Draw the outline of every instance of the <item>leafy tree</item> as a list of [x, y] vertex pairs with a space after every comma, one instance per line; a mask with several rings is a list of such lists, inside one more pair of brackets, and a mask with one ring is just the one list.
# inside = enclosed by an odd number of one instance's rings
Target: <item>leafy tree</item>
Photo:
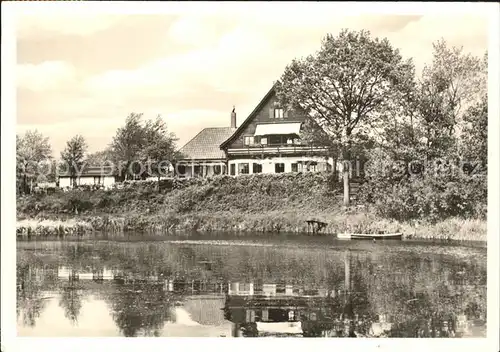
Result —
[[140, 160], [141, 154], [144, 147], [145, 137], [145, 132], [142, 123], [142, 118], [143, 114], [132, 113], [126, 118], [125, 125], [117, 130], [110, 147], [115, 164], [120, 175], [124, 175], [126, 180], [132, 174], [137, 174], [139, 165], [135, 164], [135, 162]]
[[159, 115], [154, 121], [148, 120], [143, 123], [142, 114], [131, 113], [127, 118], [124, 127], [119, 128], [110, 146], [110, 153], [115, 163], [118, 167], [118, 171], [127, 179], [131, 176], [144, 178], [149, 175], [155, 175], [159, 177], [164, 173], [164, 168], [168, 166], [170, 161], [178, 157], [176, 150], [176, 143], [177, 139], [175, 135], [167, 130], [167, 125]]
[[70, 175], [73, 180], [73, 186], [77, 185], [75, 181], [77, 176], [82, 170], [85, 164], [85, 155], [88, 147], [84, 137], [80, 135], [76, 135], [67, 142], [66, 147], [62, 153], [61, 151], [61, 158], [68, 170]]
[[41, 167], [43, 167], [43, 163], [50, 163], [52, 156], [52, 149], [48, 137], [46, 137], [36, 130], [28, 131], [22, 136], [16, 135], [16, 178], [18, 182], [19, 188], [18, 190], [23, 193], [30, 193], [33, 188], [33, 184], [37, 179], [40, 173]]
[[56, 160], [51, 160], [42, 164], [39, 170], [39, 172], [37, 178], [37, 183], [57, 183], [58, 163]]
[[90, 165], [95, 166], [101, 166], [111, 159], [111, 152], [108, 148], [104, 150], [100, 151], [89, 154], [86, 157], [86, 164], [90, 166]]
[[433, 44], [434, 53], [432, 65], [424, 68], [422, 79], [422, 85], [431, 84], [432, 93], [438, 96], [441, 102], [446, 108], [451, 127], [459, 123], [458, 119], [460, 118], [466, 108], [480, 99], [480, 94], [483, 90], [483, 86], [485, 83], [485, 65], [487, 57], [487, 52], [482, 60], [478, 57], [473, 56], [472, 54], [463, 52], [463, 47], [448, 47], [446, 40], [442, 39]]
[[339, 141], [331, 139], [329, 135], [312, 119], [307, 119], [305, 123], [300, 135], [301, 140], [307, 141], [309, 143], [313, 145], [325, 146], [328, 147], [329, 151], [328, 153], [333, 157], [333, 168], [334, 182], [337, 182], [337, 164], [338, 158], [341, 153], [341, 146]]
[[22, 154], [23, 144], [23, 138], [18, 135], [16, 135], [16, 189], [18, 193], [20, 192], [24, 192], [24, 159]]
[[486, 88], [487, 63], [487, 53], [482, 59], [473, 56], [469, 53], [464, 53], [463, 48], [449, 47], [444, 39], [433, 44], [434, 51], [432, 64], [424, 68], [416, 93], [417, 99], [416, 103], [417, 115], [423, 135], [423, 140], [425, 144], [427, 160], [456, 156], [458, 137], [463, 124], [463, 114], [466, 109], [481, 100], [481, 96]]
[[344, 186], [344, 204], [348, 205], [350, 200], [349, 187], [349, 171], [348, 166], [354, 145], [366, 137], [371, 128], [378, 123], [383, 112], [390, 108], [394, 108], [401, 96], [410, 93], [413, 85], [414, 69], [411, 60], [404, 61], [398, 51], [391, 46], [387, 39], [372, 38], [368, 31], [355, 31], [343, 30], [336, 38], [329, 33], [323, 40], [320, 50], [315, 54], [299, 60], [294, 60], [286, 68], [277, 85], [278, 100], [285, 106], [299, 107], [327, 133], [330, 138], [341, 146], [343, 159], [345, 163], [343, 170]]
[[401, 218], [420, 217], [437, 219], [450, 216], [471, 215], [480, 216], [484, 213], [482, 204], [486, 202], [486, 185], [483, 178], [459, 177], [450, 172], [462, 166], [458, 161], [459, 156], [486, 164], [487, 158], [487, 101], [486, 96], [487, 52], [482, 59], [463, 53], [461, 48], [448, 48], [445, 40], [434, 43], [434, 58], [432, 64], [425, 67], [421, 78], [416, 85], [413, 93], [403, 100], [403, 112], [388, 111], [385, 117], [380, 148], [372, 151], [370, 167], [366, 170], [370, 175], [362, 196], [375, 203], [382, 215]]
[[482, 100], [482, 101], [473, 106], [469, 107], [469, 108], [464, 115], [463, 119], [465, 124], [462, 135], [462, 144], [463, 156], [471, 162], [474, 163], [479, 162], [483, 168], [486, 168], [488, 159], [488, 109], [488, 102], [487, 95], [485, 95]]
[[165, 174], [165, 168], [168, 168], [173, 160], [179, 157], [176, 148], [177, 137], [173, 133], [169, 133], [166, 124], [162, 118], [159, 116], [153, 121], [147, 121], [144, 127], [144, 131], [145, 139], [144, 143], [145, 147], [142, 153], [142, 158], [146, 161], [150, 168], [147, 172], [151, 175], [156, 175], [159, 179], [160, 176]]

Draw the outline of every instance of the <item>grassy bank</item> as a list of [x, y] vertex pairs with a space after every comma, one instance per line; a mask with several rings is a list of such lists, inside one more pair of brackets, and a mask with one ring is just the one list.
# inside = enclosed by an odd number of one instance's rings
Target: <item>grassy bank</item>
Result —
[[[105, 232], [109, 234], [115, 234], [127, 231], [138, 233], [170, 234], [190, 232], [205, 232], [260, 233], [264, 234], [275, 233], [304, 233], [308, 231], [305, 221], [307, 217], [302, 214], [291, 212], [287, 213], [237, 214], [227, 212], [223, 213], [170, 215], [132, 215], [128, 217], [115, 217], [103, 216], [81, 217], [77, 221], [73, 219], [63, 220], [38, 220], [34, 219], [17, 221], [17, 236], [26, 237], [78, 236], [91, 232]], [[350, 214], [346, 213], [320, 215], [316, 217], [328, 223], [326, 229], [321, 233], [333, 235], [342, 232], [375, 233], [379, 231], [390, 232], [402, 232], [406, 238], [420, 239], [486, 241], [487, 229], [486, 221], [475, 219], [467, 220], [455, 218], [448, 219], [435, 223], [420, 223], [417, 228], [411, 224], [377, 218], [367, 213]]]
[[25, 220], [18, 220], [16, 226], [16, 232], [19, 237], [29, 237], [33, 236], [40, 237], [51, 237], [55, 236], [59, 237], [74, 236], [82, 235], [89, 232], [93, 232], [95, 230], [88, 221], [72, 219], [60, 220], [23, 219]]
[[402, 232], [408, 238], [486, 241], [486, 220], [472, 219], [448, 218], [437, 222], [419, 221], [418, 224], [387, 219], [376, 215], [369, 206], [363, 207], [354, 206], [345, 210], [341, 205], [341, 189], [332, 182], [329, 174], [317, 173], [298, 174], [254, 175], [235, 178], [223, 176], [202, 180], [167, 180], [160, 182], [144, 182], [125, 184], [122, 189], [91, 191], [78, 190], [42, 196], [32, 196], [20, 198], [17, 205], [18, 219], [29, 219], [29, 221], [18, 221], [18, 235], [23, 236], [76, 235], [86, 232], [97, 232], [120, 233], [126, 231], [167, 234], [186, 232], [219, 232], [223, 231], [241, 233], [303, 233], [308, 231], [306, 220], [313, 218], [328, 223], [322, 233], [335, 234], [341, 232]]

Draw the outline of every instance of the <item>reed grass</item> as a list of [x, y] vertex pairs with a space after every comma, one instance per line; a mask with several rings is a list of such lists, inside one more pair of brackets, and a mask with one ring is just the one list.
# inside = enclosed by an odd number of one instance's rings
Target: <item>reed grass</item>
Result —
[[17, 221], [16, 228], [16, 235], [21, 238], [40, 237], [56, 237], [79, 236], [94, 232], [94, 229], [90, 223], [83, 221], [74, 219], [62, 220], [57, 220], [25, 219], [23, 220]]
[[[265, 235], [282, 233], [295, 234], [309, 233], [306, 220], [313, 217], [305, 214], [291, 211], [289, 212], [273, 212], [245, 214], [228, 212], [211, 213], [169, 214], [130, 214], [126, 217], [96, 216], [78, 219], [58, 220], [22, 220], [17, 223], [17, 234], [21, 237], [28, 237], [33, 236], [42, 237], [53, 236], [62, 237], [104, 232], [110, 235], [119, 235], [125, 232], [132, 232], [138, 234], [151, 234], [164, 235], [195, 232], [202, 233], [228, 232], [242, 235], [247, 234], [260, 234]], [[428, 223], [422, 222], [417, 224], [407, 223], [379, 218], [369, 213], [358, 213], [352, 214], [339, 212], [335, 214], [315, 214], [315, 218], [328, 224], [320, 234], [327, 235], [333, 235], [344, 232], [359, 233], [388, 233], [401, 232], [405, 238], [410, 239], [473, 241], [487, 241], [487, 225], [485, 220], [450, 218], [437, 223]]]

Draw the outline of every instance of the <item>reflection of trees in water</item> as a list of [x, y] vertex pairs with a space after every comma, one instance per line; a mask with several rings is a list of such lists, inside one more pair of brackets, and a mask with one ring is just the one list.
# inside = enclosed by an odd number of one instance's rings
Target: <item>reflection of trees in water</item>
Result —
[[[443, 260], [438, 256], [425, 256], [421, 258], [390, 254], [378, 258], [374, 261], [368, 253], [353, 252], [346, 256], [345, 269], [332, 267], [326, 278], [328, 287], [334, 289], [342, 286], [345, 290], [333, 300], [325, 300], [323, 316], [318, 321], [305, 321], [303, 327], [305, 336], [321, 336], [324, 331], [334, 330], [333, 336], [353, 336], [355, 332], [363, 336], [371, 334], [372, 323], [379, 321], [379, 315], [386, 316], [392, 324], [387, 336], [398, 337], [442, 337], [455, 336], [458, 315], [465, 313], [469, 319], [485, 318], [486, 309], [484, 268], [476, 263], [458, 260]], [[257, 336], [253, 324], [242, 324], [243, 334], [249, 336]], [[310, 275], [309, 280], [314, 276], [322, 284], [321, 277]], [[332, 263], [326, 262], [327, 268]], [[231, 315], [226, 311], [226, 318]]]
[[83, 243], [74, 244], [67, 246], [63, 247], [65, 256], [64, 257], [66, 264], [71, 262], [71, 266], [75, 268], [84, 267], [88, 265], [93, 261], [94, 253], [91, 245]]
[[135, 284], [131, 285], [116, 285], [115, 288], [107, 299], [108, 304], [112, 311], [113, 320], [126, 338], [140, 335], [149, 336], [160, 336], [163, 327], [166, 321], [172, 321], [171, 308], [171, 301], [160, 285], [150, 284]]
[[[392, 318], [394, 335], [414, 336], [417, 330], [431, 324], [428, 334], [432, 335], [432, 324], [437, 327], [442, 319], [448, 319], [448, 315], [466, 314], [470, 317], [485, 317], [486, 311], [485, 303], [486, 267], [471, 257], [456, 257], [413, 252], [397, 253], [393, 251], [386, 252], [380, 248], [371, 252], [351, 251], [350, 274], [350, 289], [340, 307], [324, 307], [334, 312], [340, 311], [347, 316], [366, 315], [374, 320], [378, 314], [385, 314]], [[251, 281], [259, 283], [285, 283], [338, 291], [342, 291], [344, 284], [344, 253], [328, 249], [226, 246], [150, 244], [111, 242], [62, 246], [56, 255], [60, 263], [76, 268], [88, 266], [112, 268], [139, 277], [154, 274], [166, 277], [178, 275], [187, 280], [214, 277], [230, 281]], [[139, 334], [142, 325], [154, 327], [156, 318], [141, 313], [147, 309], [160, 310], [161, 303], [144, 303], [138, 300], [147, 301], [150, 297], [140, 293], [120, 292], [127, 289], [118, 286], [116, 296], [123, 297], [113, 302], [116, 321], [127, 335]], [[205, 266], [201, 262], [211, 262], [210, 269]], [[71, 297], [68, 290], [66, 300], [71, 303]], [[78, 306], [73, 306], [73, 313], [78, 312]], [[18, 309], [23, 304], [21, 297]], [[67, 316], [78, 316], [72, 313]]]
[[66, 318], [74, 325], [78, 324], [78, 319], [82, 307], [83, 293], [77, 282], [73, 280], [68, 281], [70, 282], [64, 284], [60, 289], [60, 293], [59, 306], [64, 309], [64, 313]]
[[457, 317], [465, 312], [467, 304], [478, 300], [485, 304], [485, 300], [476, 296], [481, 290], [483, 271], [480, 266], [463, 261], [453, 261], [448, 258], [444, 259], [436, 256], [419, 258], [415, 260], [407, 260], [403, 257], [388, 254], [371, 273], [371, 277], [366, 277], [371, 304], [380, 313], [387, 314], [393, 323], [389, 336], [396, 337], [444, 337], [453, 335], [456, 325]]
[[33, 327], [36, 325], [36, 321], [40, 316], [46, 305], [46, 300], [41, 297], [41, 291], [35, 286], [27, 287], [19, 292], [17, 296], [17, 312], [18, 318], [22, 316], [22, 323], [26, 326]]

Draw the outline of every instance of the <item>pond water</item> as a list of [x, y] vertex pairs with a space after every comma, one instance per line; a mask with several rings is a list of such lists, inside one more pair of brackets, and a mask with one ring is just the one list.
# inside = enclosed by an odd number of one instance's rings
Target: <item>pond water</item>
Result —
[[17, 336], [199, 336], [228, 337], [274, 336], [341, 337], [486, 337], [486, 247], [402, 241], [391, 242], [335, 241], [331, 239], [281, 235], [264, 238], [260, 237], [185, 236], [166, 239], [124, 237], [119, 240], [33, 241], [17, 243]]

